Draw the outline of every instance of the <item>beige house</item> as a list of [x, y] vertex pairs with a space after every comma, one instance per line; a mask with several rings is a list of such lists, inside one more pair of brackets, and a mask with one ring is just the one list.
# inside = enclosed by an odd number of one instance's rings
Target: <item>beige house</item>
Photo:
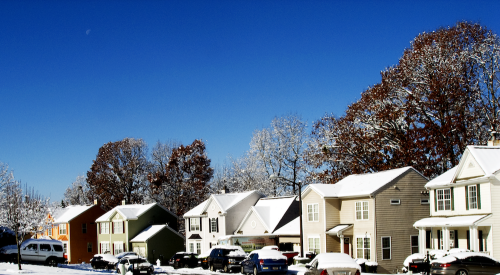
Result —
[[467, 146], [458, 165], [427, 183], [425, 187], [429, 190], [431, 203], [430, 212], [430, 217], [418, 221], [413, 225], [420, 230], [420, 253], [432, 249], [448, 250], [454, 248], [462, 248], [486, 253], [500, 259], [500, 220], [494, 217], [495, 213], [500, 214], [500, 161], [500, 146]]
[[348, 254], [355, 258], [361, 258], [378, 263], [378, 272], [385, 273], [396, 273], [402, 266], [403, 262], [407, 256], [418, 251], [418, 230], [412, 227], [414, 222], [428, 216], [429, 210], [429, 197], [424, 187], [428, 180], [412, 167], [406, 167], [381, 172], [358, 175], [351, 175], [335, 184], [311, 184], [302, 192], [303, 234], [304, 250], [318, 253], [331, 252], [340, 252]]

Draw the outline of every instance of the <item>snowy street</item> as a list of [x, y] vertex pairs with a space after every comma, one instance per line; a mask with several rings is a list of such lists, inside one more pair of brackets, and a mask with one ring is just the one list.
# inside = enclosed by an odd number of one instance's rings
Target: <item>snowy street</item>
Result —
[[[41, 275], [60, 274], [74, 275], [91, 274], [116, 274], [116, 271], [99, 270], [95, 270], [88, 264], [61, 265], [58, 267], [51, 267], [40, 265], [23, 264], [20, 272], [16, 264], [4, 263], [0, 263], [0, 275], [9, 274], [37, 274]], [[226, 274], [221, 272], [212, 272], [198, 268], [191, 269], [187, 268], [178, 269], [176, 270], [169, 266], [163, 266], [159, 267], [155, 267], [155, 274], [172, 274], [170, 275], [178, 274], [200, 274], [204, 275], [213, 274]], [[306, 267], [294, 266], [290, 266], [287, 275], [303, 275]], [[240, 273], [230, 273], [237, 275]], [[128, 275], [132, 275], [129, 271]], [[370, 273], [362, 273], [366, 275]]]

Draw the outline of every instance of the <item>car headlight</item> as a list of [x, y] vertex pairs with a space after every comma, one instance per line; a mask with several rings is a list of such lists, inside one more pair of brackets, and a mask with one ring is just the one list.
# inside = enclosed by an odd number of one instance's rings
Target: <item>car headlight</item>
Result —
[[229, 259], [228, 262], [231, 263], [235, 263], [236, 262], [235, 259]]

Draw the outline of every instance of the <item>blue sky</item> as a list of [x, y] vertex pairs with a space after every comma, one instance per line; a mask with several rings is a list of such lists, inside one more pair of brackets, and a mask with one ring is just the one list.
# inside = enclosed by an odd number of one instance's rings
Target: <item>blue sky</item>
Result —
[[59, 202], [66, 188], [80, 175], [85, 175], [102, 144], [127, 137], [142, 138], [152, 147], [157, 141], [177, 140], [187, 145], [195, 139], [203, 139], [213, 164], [222, 164], [229, 155], [238, 157], [248, 150], [253, 131], [269, 125], [273, 117], [295, 112], [310, 124], [327, 113], [342, 115], [348, 105], [354, 102], [366, 88], [380, 81], [380, 71], [396, 63], [413, 38], [422, 32], [435, 30], [465, 20], [479, 23], [500, 34], [499, 1], [219, 1], [24, 1], [0, 0], [0, 119], [0, 161], [9, 164], [17, 179]]

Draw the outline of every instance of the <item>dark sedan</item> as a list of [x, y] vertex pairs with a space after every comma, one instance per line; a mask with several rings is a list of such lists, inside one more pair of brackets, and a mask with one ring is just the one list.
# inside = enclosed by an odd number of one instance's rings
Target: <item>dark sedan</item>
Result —
[[500, 273], [500, 263], [492, 257], [483, 253], [473, 252], [464, 252], [460, 253], [455, 253], [438, 259], [431, 262], [431, 274], [448, 275], [465, 275], [488, 274], [495, 274]]
[[169, 261], [169, 265], [170, 265], [175, 268], [173, 269], [182, 268], [192, 268], [197, 266], [198, 264], [198, 259], [196, 256], [197, 254], [190, 252], [177, 252]]
[[96, 254], [90, 261], [91, 266], [95, 269], [114, 269], [115, 265], [118, 261], [118, 259], [112, 255], [110, 254]]

